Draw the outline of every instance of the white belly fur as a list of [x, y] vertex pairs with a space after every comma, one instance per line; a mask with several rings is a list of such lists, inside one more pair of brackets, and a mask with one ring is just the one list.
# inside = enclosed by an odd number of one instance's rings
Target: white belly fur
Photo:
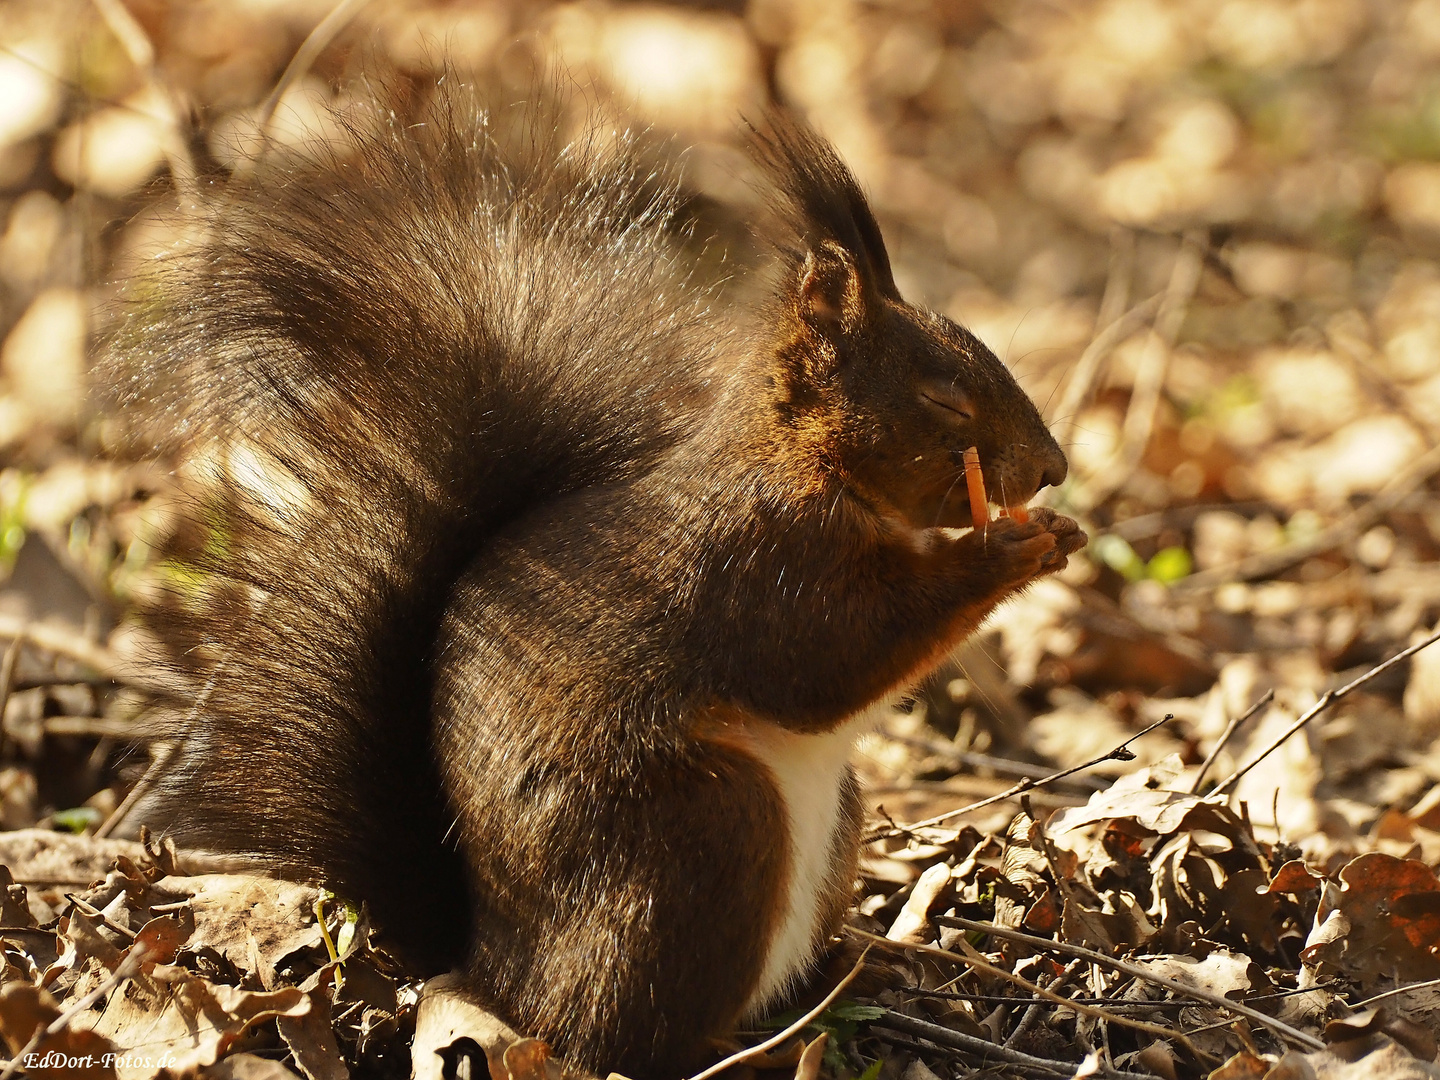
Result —
[[788, 835], [789, 895], [767, 955], [758, 985], [748, 1001], [745, 1012], [753, 1017], [785, 994], [817, 961], [819, 903], [831, 884], [835, 857], [834, 842], [850, 752], [856, 739], [877, 724], [884, 707], [877, 707], [855, 716], [831, 732], [823, 734], [797, 734], [772, 725], [748, 732], [754, 740], [748, 749], [770, 770], [785, 805]]

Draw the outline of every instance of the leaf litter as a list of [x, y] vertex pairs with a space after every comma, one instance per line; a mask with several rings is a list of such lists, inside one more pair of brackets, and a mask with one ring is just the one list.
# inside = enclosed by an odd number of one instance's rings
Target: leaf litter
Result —
[[[413, 991], [407, 992], [392, 960], [372, 948], [364, 919], [352, 924], [344, 954], [332, 958], [322, 920], [329, 919], [337, 932], [346, 925], [344, 908], [322, 904], [320, 890], [267, 877], [229, 874], [189, 877], [164, 872], [175, 856], [155, 845], [138, 862], [122, 856], [103, 880], [68, 896], [69, 910], [51, 921], [52, 949], [35, 949], [36, 921], [26, 907], [27, 889], [10, 884], [6, 924], [0, 931], [8, 978], [0, 995], [0, 1035], [29, 1075], [69, 1075], [64, 1064], [47, 1073], [46, 1060], [94, 1059], [95, 1075], [127, 1080], [194, 1075], [232, 1052], [286, 1049], [301, 1075], [313, 1080], [332, 1080], [349, 1074], [335, 1031], [351, 1035], [350, 1052], [362, 1061], [377, 1032], [396, 1033], [413, 1019]], [[61, 1018], [60, 1002], [81, 1002], [85, 1008]], [[348, 1016], [342, 1023], [332, 1011], [337, 1004]], [[278, 1022], [268, 1035], [263, 1030], [268, 1020]]]

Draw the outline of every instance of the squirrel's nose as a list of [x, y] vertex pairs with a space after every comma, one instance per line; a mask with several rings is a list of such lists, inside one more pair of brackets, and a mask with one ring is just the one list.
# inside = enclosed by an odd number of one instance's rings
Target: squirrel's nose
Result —
[[1042, 474], [1040, 487], [1051, 486], [1057, 487], [1062, 484], [1068, 474], [1068, 464], [1063, 454], [1057, 448], [1054, 456], [1047, 464]]

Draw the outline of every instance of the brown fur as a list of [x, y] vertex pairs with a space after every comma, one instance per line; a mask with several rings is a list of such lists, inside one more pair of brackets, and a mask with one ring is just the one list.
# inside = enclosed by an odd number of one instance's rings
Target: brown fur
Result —
[[[786, 811], [772, 776], [745, 747], [746, 724], [822, 734], [922, 676], [1000, 602], [1084, 543], [1075, 523], [1046, 510], [961, 535], [935, 527], [969, 524], [960, 453], [978, 445], [993, 500], [1017, 504], [1064, 477], [1065, 459], [1010, 373], [971, 334], [900, 299], [877, 226], [854, 180], [825, 142], [783, 120], [755, 139], [785, 222], [768, 302], [731, 318], [677, 269], [667, 199], [618, 146], [555, 147], [534, 131], [520, 160], [491, 144], [462, 92], [434, 105], [424, 127], [380, 123], [348, 160], [261, 177], [220, 200], [207, 237], [118, 350], [143, 399], [186, 421], [179, 449], [246, 443], [302, 497], [265, 499], [232, 476], [213, 490], [185, 557], [201, 583], [154, 623], [207, 683], [183, 759], [152, 809], [194, 843], [253, 852], [371, 903], [379, 922], [422, 967], [464, 963], [475, 993], [517, 1025], [598, 1072], [669, 1078], [696, 1067], [742, 1014], [782, 915], [788, 878]], [[861, 803], [847, 783], [818, 934], [830, 933], [846, 905], [857, 853]]]

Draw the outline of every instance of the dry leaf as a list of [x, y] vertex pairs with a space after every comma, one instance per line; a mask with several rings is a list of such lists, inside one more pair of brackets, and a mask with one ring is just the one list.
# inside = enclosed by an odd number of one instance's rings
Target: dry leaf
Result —
[[1426, 864], [1372, 852], [1350, 861], [1339, 873], [1341, 889], [1325, 889], [1316, 917], [1316, 925], [1301, 956], [1307, 965], [1330, 964], [1360, 978], [1384, 975], [1415, 981], [1440, 977], [1440, 882]]
[[12, 982], [0, 989], [0, 1032], [12, 1057], [25, 1050], [23, 1061], [25, 1075], [48, 1080], [114, 1080], [117, 1071], [109, 1064], [116, 1048], [107, 1038], [73, 1024], [41, 1037], [32, 1047], [30, 1041], [40, 1029], [49, 1025], [59, 1017], [60, 1011], [54, 999], [45, 991], [28, 983]]
[[179, 1077], [194, 1075], [198, 1070], [217, 1061], [253, 1024], [282, 1015], [299, 1016], [309, 1011], [311, 1002], [299, 989], [290, 987], [271, 993], [246, 991], [193, 977], [169, 984], [138, 975], [113, 992], [100, 1012], [76, 1018], [75, 1025], [104, 1036], [120, 1050], [115, 1071], [118, 1080], [151, 1080], [164, 1072]]

